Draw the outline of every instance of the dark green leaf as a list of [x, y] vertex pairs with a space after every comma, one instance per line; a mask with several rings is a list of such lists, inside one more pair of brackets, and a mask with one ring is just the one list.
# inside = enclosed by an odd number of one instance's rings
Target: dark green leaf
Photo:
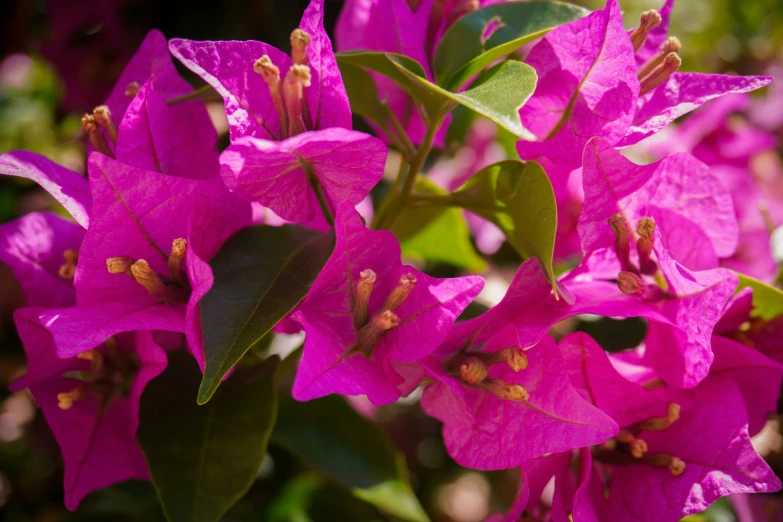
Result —
[[741, 273], [737, 273], [739, 281], [738, 291], [744, 288], [750, 287], [753, 291], [753, 302], [754, 308], [751, 315], [765, 320], [771, 320], [783, 314], [783, 291], [777, 288], [768, 285]]
[[[457, 208], [451, 208], [427, 206], [406, 208], [392, 227], [392, 231], [400, 242], [403, 256], [418, 257], [428, 261], [447, 263], [457, 267], [476, 272], [480, 272], [486, 269], [486, 263], [475, 251], [471, 242], [469, 230], [462, 211]], [[422, 194], [436, 194], [445, 195], [447, 192], [425, 178], [421, 178], [417, 181], [415, 192]]]
[[275, 355], [259, 366], [237, 370], [224, 384], [207, 406], [198, 406], [195, 401], [200, 379], [199, 367], [190, 355], [183, 351], [170, 355], [168, 368], [148, 385], [142, 397], [141, 416], [138, 437], [150, 468], [150, 473], [169, 522], [217, 522], [249, 489], [261, 464], [277, 413], [277, 400], [274, 376], [280, 359]]
[[[589, 11], [579, 6], [558, 2], [545, 2], [512, 2], [495, 4], [467, 14], [454, 23], [446, 32], [437, 47], [433, 61], [436, 83], [452, 91], [456, 91], [477, 73], [491, 64], [515, 51], [527, 43], [542, 36], [555, 27], [585, 16]], [[492, 27], [498, 27], [491, 33]]]
[[427, 80], [426, 75], [420, 64], [409, 58], [391, 53], [367, 52], [338, 53], [337, 57], [339, 65], [345, 63], [375, 71], [394, 80], [407, 90], [416, 101], [424, 107], [430, 118], [442, 117], [458, 105], [462, 105], [502, 126], [519, 137], [527, 139], [534, 139], [533, 135], [522, 126], [518, 111], [534, 92], [537, 78], [535, 71], [528, 65], [514, 61], [504, 62], [483, 73], [468, 90], [460, 93], [454, 93], [444, 89]]
[[278, 421], [272, 436], [272, 442], [286, 449], [350, 489], [358, 497], [397, 517], [410, 521], [424, 521], [429, 520], [409, 486], [402, 456], [396, 452], [385, 433], [376, 425], [361, 416], [340, 397], [330, 396], [325, 398], [303, 403], [288, 399], [282, 399]]
[[374, 122], [385, 129], [387, 126], [387, 117], [379, 98], [379, 94], [373, 78], [365, 70], [358, 66], [343, 61], [339, 65], [340, 71], [349, 99], [352, 112], [368, 119]]
[[232, 236], [210, 262], [215, 278], [214, 286], [201, 302], [201, 314], [205, 348], [206, 366], [198, 398], [199, 405], [206, 403], [213, 394], [226, 374], [245, 353], [295, 307], [307, 293], [329, 257], [334, 246], [334, 235], [319, 232], [296, 225], [285, 225], [281, 227], [258, 226], [246, 228]]
[[551, 184], [546, 174], [539, 164], [532, 162], [523, 163], [516, 160], [505, 160], [482, 169], [451, 195], [453, 200], [458, 205], [481, 216], [497, 225], [504, 233], [509, 242], [522, 257], [537, 257], [551, 282], [555, 287], [555, 279], [552, 265], [555, 236], [557, 225], [557, 214], [555, 198]]

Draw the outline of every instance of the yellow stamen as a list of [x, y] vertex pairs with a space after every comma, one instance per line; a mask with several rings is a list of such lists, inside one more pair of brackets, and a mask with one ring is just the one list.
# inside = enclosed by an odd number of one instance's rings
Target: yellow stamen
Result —
[[502, 363], [507, 363], [512, 370], [518, 372], [528, 367], [528, 359], [524, 351], [514, 347], [508, 347], [494, 352], [479, 352], [470, 354], [480, 359], [487, 365], [492, 365]]
[[672, 74], [678, 70], [682, 63], [681, 59], [677, 53], [672, 52], [668, 54], [660, 65], [659, 65], [640, 81], [640, 97], [648, 93], [665, 82]]
[[416, 276], [411, 273], [406, 273], [399, 277], [397, 286], [392, 291], [388, 297], [381, 310], [389, 310], [393, 311], [400, 307], [415, 288], [417, 280]]
[[181, 282], [181, 264], [186, 252], [187, 242], [184, 238], [178, 238], [173, 241], [170, 255], [167, 261], [167, 267], [172, 280], [176, 282]]
[[682, 46], [678, 38], [674, 37], [669, 37], [661, 46], [659, 52], [640, 67], [637, 73], [637, 76], [640, 80], [646, 76], [662, 63], [667, 55], [673, 52], [676, 53], [680, 51]]
[[262, 77], [267, 84], [276, 110], [280, 120], [281, 138], [288, 137], [288, 128], [289, 126], [286, 111], [282, 85], [280, 77], [280, 69], [272, 63], [271, 59], [268, 55], [264, 55], [254, 63], [254, 71], [262, 76]]
[[136, 262], [136, 260], [127, 256], [119, 256], [106, 259], [107, 269], [110, 273], [117, 274], [122, 274], [129, 273], [132, 265]]
[[57, 396], [58, 403], [58, 407], [63, 410], [67, 410], [71, 408], [75, 402], [83, 398], [84, 396], [81, 387], [77, 387], [67, 392], [58, 393]]
[[680, 414], [681, 408], [679, 404], [675, 403], [669, 403], [668, 406], [667, 416], [659, 418], [652, 418], [636, 424], [635, 427], [637, 430], [656, 431], [662, 431], [668, 428], [680, 418]]
[[149, 265], [145, 260], [142, 259], [135, 262], [131, 267], [130, 271], [137, 282], [146, 288], [150, 295], [161, 299], [168, 305], [187, 303], [187, 295], [183, 292], [181, 288], [167, 286], [161, 279], [157, 273], [153, 271]]
[[285, 101], [288, 124], [288, 136], [294, 136], [302, 133], [305, 129], [304, 123], [302, 118], [304, 93], [304, 88], [311, 86], [311, 76], [310, 69], [307, 65], [295, 64], [288, 69], [283, 87], [283, 97]]
[[83, 360], [87, 360], [91, 362], [91, 371], [98, 372], [102, 370], [104, 366], [104, 359], [102, 354], [98, 350], [93, 349], [86, 352], [81, 353], [77, 355], [77, 358]]
[[66, 280], [70, 280], [73, 279], [78, 259], [78, 253], [71, 249], [67, 249], [63, 254], [65, 260], [65, 264], [61, 265], [58, 271], [59, 277]]
[[629, 35], [634, 48], [634, 52], [638, 52], [644, 44], [650, 30], [660, 25], [662, 18], [660, 14], [655, 10], [649, 10], [642, 13], [640, 17], [640, 25]]
[[124, 93], [126, 96], [133, 97], [137, 96], [139, 92], [141, 87], [139, 83], [135, 81], [133, 81], [128, 84]]
[[627, 220], [619, 213], [612, 216], [608, 219], [608, 223], [615, 236], [614, 250], [623, 271], [633, 272], [637, 271], [630, 260], [630, 235]]
[[111, 112], [108, 106], [104, 105], [96, 107], [93, 111], [93, 117], [96, 123], [105, 130], [112, 143], [116, 145], [118, 136], [118, 130], [116, 125], [112, 118]]
[[356, 288], [356, 299], [354, 311], [354, 326], [358, 329], [366, 325], [369, 318], [369, 301], [374, 288], [377, 277], [376, 273], [370, 269], [366, 269], [359, 273], [360, 278]]
[[97, 122], [92, 114], [85, 114], [82, 119], [82, 130], [88, 137], [94, 149], [109, 157], [113, 157], [110, 149], [103, 135]]
[[290, 39], [292, 50], [292, 64], [307, 65], [308, 63], [307, 48], [311, 41], [311, 35], [302, 29], [296, 29], [290, 34]]
[[383, 334], [387, 331], [399, 325], [400, 319], [394, 312], [387, 310], [377, 314], [371, 319], [369, 323], [360, 330], [357, 335], [358, 344], [369, 354], [375, 346]]
[[654, 275], [658, 268], [656, 263], [651, 259], [654, 243], [654, 233], [656, 226], [652, 218], [644, 217], [640, 219], [637, 228], [637, 234], [640, 236], [636, 243], [639, 262], [641, 272], [648, 275]]
[[478, 385], [478, 387], [482, 388], [502, 399], [516, 401], [525, 401], [529, 399], [529, 394], [523, 386], [516, 384], [510, 384], [498, 379], [487, 378]]

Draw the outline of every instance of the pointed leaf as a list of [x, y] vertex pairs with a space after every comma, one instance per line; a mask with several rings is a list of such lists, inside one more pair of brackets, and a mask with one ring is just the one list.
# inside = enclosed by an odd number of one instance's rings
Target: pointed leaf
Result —
[[753, 291], [753, 310], [750, 315], [766, 320], [771, 320], [783, 314], [783, 291], [741, 273], [736, 273], [739, 278], [738, 292], [744, 288], [750, 287]]
[[[470, 240], [470, 233], [464, 215], [460, 209], [428, 206], [426, 207], [413, 207], [406, 209], [392, 227], [392, 231], [400, 242], [403, 256], [416, 256], [428, 261], [449, 263], [454, 266], [475, 272], [480, 272], [486, 269], [486, 263], [476, 252]], [[417, 180], [416, 192], [423, 194], [434, 194], [445, 195], [447, 192], [425, 178]]]
[[462, 17], [447, 30], [437, 47], [433, 61], [435, 77], [438, 84], [450, 90], [455, 91], [473, 76], [489, 65], [515, 51], [527, 43], [542, 36], [555, 27], [572, 21], [587, 15], [589, 11], [581, 7], [565, 3], [564, 2], [512, 2], [495, 4], [469, 13]]
[[451, 195], [455, 204], [483, 217], [498, 226], [505, 234], [509, 242], [521, 256], [538, 258], [551, 283], [555, 286], [555, 279], [552, 265], [555, 234], [557, 226], [557, 212], [554, 194], [550, 181], [541, 166], [534, 162], [523, 163], [516, 160], [505, 160], [482, 169]]
[[340, 397], [330, 396], [308, 402], [299, 402], [289, 399], [282, 400], [278, 421], [272, 436], [273, 443], [283, 447], [350, 489], [358, 497], [399, 518], [410, 521], [428, 521], [427, 516], [410, 488], [402, 456], [394, 449], [385, 433], [376, 425], [361, 416]]
[[519, 137], [532, 140], [536, 138], [522, 126], [519, 116], [519, 110], [534, 92], [537, 78], [534, 69], [525, 64], [515, 61], [508, 61], [497, 65], [481, 74], [468, 90], [460, 93], [453, 93], [429, 81], [424, 70], [418, 62], [407, 57], [391, 53], [367, 52], [338, 53], [338, 64], [347, 63], [371, 70], [388, 77], [401, 85], [424, 107], [430, 118], [441, 117], [460, 105], [486, 117]]
[[195, 400], [199, 386], [200, 372], [197, 364], [186, 352], [181, 351], [170, 356], [170, 364], [160, 377], [149, 384], [142, 398], [141, 418], [138, 436], [149, 466], [152, 479], [169, 522], [216, 522], [249, 490], [261, 464], [277, 414], [277, 399], [274, 376], [280, 360], [275, 355], [260, 366], [238, 371], [226, 382], [208, 405], [199, 407]]
[[285, 225], [281, 227], [260, 226], [243, 229], [230, 238], [210, 262], [215, 278], [213, 287], [202, 300], [201, 311], [205, 350], [206, 365], [198, 399], [199, 404], [205, 404], [214, 393], [226, 373], [238, 362], [248, 349], [268, 332], [302, 300], [329, 257], [334, 246], [334, 235], [294, 225]]

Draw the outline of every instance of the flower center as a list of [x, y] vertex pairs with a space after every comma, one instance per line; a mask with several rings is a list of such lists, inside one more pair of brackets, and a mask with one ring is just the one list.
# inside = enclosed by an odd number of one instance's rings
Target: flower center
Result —
[[[637, 224], [635, 244], [639, 262], [638, 268], [630, 259], [632, 236], [626, 218], [619, 213], [609, 218], [608, 223], [615, 236], [615, 241], [613, 247], [617, 258], [621, 266], [621, 270], [618, 274], [617, 279], [618, 286], [623, 293], [636, 295], [648, 299], [656, 300], [662, 297], [664, 293], [662, 289], [663, 280], [660, 276], [657, 263], [652, 258], [656, 225], [652, 218], [646, 217], [641, 218]], [[642, 276], [652, 276], [655, 280], [649, 285]]]
[[517, 401], [525, 401], [529, 399], [529, 394], [524, 386], [517, 384], [511, 384], [499, 379], [489, 377], [488, 367], [497, 364], [506, 364], [516, 373], [528, 367], [528, 358], [524, 351], [515, 347], [507, 347], [494, 352], [470, 352], [463, 356], [455, 358], [450, 365], [449, 375], [457, 376], [466, 386], [484, 390], [502, 399]]
[[353, 313], [354, 325], [357, 335], [358, 349], [368, 357], [372, 354], [374, 347], [386, 332], [400, 325], [400, 320], [395, 311], [403, 304], [415, 287], [417, 280], [414, 274], [408, 273], [400, 276], [397, 285], [390, 293], [379, 311], [370, 318], [369, 303], [377, 278], [376, 274], [373, 270], [367, 269], [360, 272], [359, 280], [356, 285], [356, 296]]
[[58, 273], [59, 277], [65, 280], [72, 280], [74, 276], [75, 271], [78, 260], [78, 252], [71, 249], [64, 250], [63, 256], [65, 261], [60, 267]]
[[[669, 37], [660, 47], [659, 52], [639, 67], [637, 74], [640, 84], [640, 96], [643, 96], [662, 84], [681, 66], [682, 62], [677, 52], [681, 49], [681, 42], [675, 37]], [[643, 46], [648, 36], [650, 30], [660, 25], [663, 17], [655, 10], [650, 10], [642, 13], [640, 17], [640, 24], [629, 36], [634, 48], [634, 52], [638, 52]]]
[[93, 147], [98, 151], [108, 156], [113, 158], [114, 156], [106, 140], [106, 135], [115, 147], [117, 145], [118, 129], [113, 119], [109, 106], [102, 105], [95, 108], [92, 113], [86, 113], [82, 119], [82, 130], [88, 137]]
[[304, 94], [304, 89], [311, 86], [311, 71], [308, 65], [307, 48], [311, 41], [311, 36], [306, 32], [300, 29], [295, 29], [290, 35], [292, 64], [286, 73], [284, 80], [281, 80], [280, 69], [272, 61], [268, 55], [264, 55], [255, 62], [253, 67], [255, 72], [261, 75], [268, 86], [271, 97], [280, 122], [280, 140], [302, 133], [307, 130], [314, 130], [310, 114]]
[[617, 436], [601, 446], [594, 448], [594, 455], [596, 459], [609, 464], [619, 465], [632, 464], [644, 464], [656, 467], [667, 467], [674, 476], [679, 476], [685, 471], [686, 465], [679, 457], [666, 453], [650, 453], [647, 443], [641, 436], [643, 431], [664, 431], [680, 418], [681, 406], [676, 403], [668, 403], [667, 416], [650, 418], [633, 424], [620, 430]]
[[182, 261], [185, 255], [187, 242], [183, 237], [173, 240], [171, 252], [167, 260], [167, 266], [169, 273], [169, 277], [162, 277], [153, 270], [145, 260], [141, 259], [137, 260], [127, 256], [110, 257], [106, 261], [108, 272], [115, 274], [127, 274], [140, 284], [146, 288], [150, 295], [159, 298], [167, 305], [183, 304], [187, 302], [190, 294], [190, 290], [187, 280], [182, 275]]
[[80, 382], [68, 392], [57, 393], [58, 407], [63, 410], [69, 410], [76, 401], [83, 399], [90, 394], [95, 394], [101, 397], [102, 403], [105, 404], [115, 396], [128, 394], [134, 377], [138, 371], [138, 363], [134, 354], [124, 352], [118, 349], [116, 340], [112, 337], [106, 341], [101, 349], [94, 349], [77, 355], [76, 359], [90, 361], [90, 368], [86, 370], [65, 372], [62, 377]]

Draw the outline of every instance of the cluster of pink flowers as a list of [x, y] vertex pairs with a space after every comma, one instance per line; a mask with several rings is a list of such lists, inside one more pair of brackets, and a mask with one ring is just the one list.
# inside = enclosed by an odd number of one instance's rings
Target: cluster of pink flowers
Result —
[[[291, 393], [302, 402], [330, 394], [365, 395], [377, 406], [390, 404], [423, 385], [421, 407], [441, 422], [448, 454], [460, 465], [481, 470], [520, 468], [520, 491], [512, 509], [494, 520], [540, 519], [672, 521], [703, 510], [722, 495], [777, 491], [782, 483], [750, 444], [776, 406], [783, 376], [781, 342], [754, 314], [751, 289], [739, 290], [736, 269], [767, 280], [774, 276], [766, 229], [753, 208], [765, 188], [734, 170], [731, 161], [771, 143], [744, 143], [733, 129], [699, 132], [748, 100], [743, 94], [767, 85], [772, 78], [679, 73], [678, 40], [666, 34], [673, 1], [642, 15], [639, 28], [625, 30], [617, 0], [608, 0], [605, 8], [552, 30], [530, 48], [525, 60], [539, 76], [535, 93], [519, 112], [523, 125], [540, 139], [516, 144], [520, 158], [541, 163], [552, 182], [560, 216], [556, 250], [558, 257], [581, 255], [581, 263], [559, 279], [560, 296], [555, 294], [538, 258], [524, 260], [502, 301], [474, 320], [456, 320], [484, 287], [479, 275], [438, 279], [402, 263], [399, 243], [391, 231], [370, 229], [356, 210], [382, 178], [391, 137], [378, 130], [379, 138], [352, 129], [352, 112], [331, 42], [323, 27], [323, 0], [312, 0], [292, 38], [290, 54], [260, 42], [169, 40], [155, 30], [148, 35], [104, 105], [84, 117], [83, 128], [89, 139], [88, 179], [29, 151], [0, 155], [0, 173], [33, 179], [69, 211], [72, 221], [50, 213], [33, 213], [0, 227], [0, 258], [18, 278], [28, 304], [13, 316], [28, 355], [29, 371], [14, 387], [31, 389], [65, 456], [65, 505], [74, 510], [86, 493], [129, 478], [146, 479], [150, 474], [136, 438], [141, 393], [167, 365], [166, 352], [186, 348], [205, 369], [199, 302], [214, 284], [209, 261], [232, 234], [259, 221], [264, 206], [285, 221], [336, 233], [336, 248], [308, 293], [279, 329], [305, 332], [304, 348]], [[433, 49], [451, 23], [476, 6], [466, 1], [348, 0], [339, 19], [336, 37], [340, 50], [395, 52], [418, 60], [430, 78]], [[570, 334], [557, 343], [547, 332], [555, 323], [579, 314], [644, 318], [648, 326], [642, 347], [609, 355], [585, 333]], [[414, 146], [426, 140], [427, 128], [408, 92], [387, 77], [374, 76], [379, 93]], [[171, 54], [223, 97], [230, 130], [230, 146], [218, 154], [216, 133], [203, 104], [176, 71]], [[677, 129], [665, 144], [647, 148], [659, 161], [640, 166], [621, 153], [707, 101], [731, 94]], [[542, 504], [542, 491], [554, 476], [554, 497]], [[768, 207], [777, 225], [783, 220], [783, 205]], [[486, 224], [472, 216], [479, 244]], [[448, 118], [431, 140], [442, 145]], [[469, 168], [477, 170], [487, 158], [480, 154]], [[473, 172], [449, 172], [448, 179], [470, 176]]]

